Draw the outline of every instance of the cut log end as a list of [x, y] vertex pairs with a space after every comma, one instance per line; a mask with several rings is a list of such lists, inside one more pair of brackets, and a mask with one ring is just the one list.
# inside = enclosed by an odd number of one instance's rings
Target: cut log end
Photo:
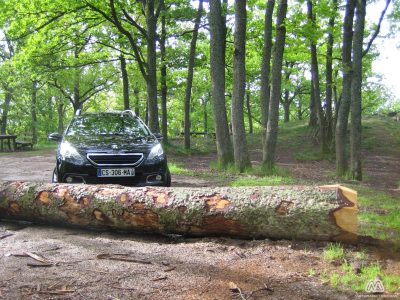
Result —
[[321, 186], [322, 189], [333, 189], [337, 190], [338, 198], [344, 203], [337, 208], [333, 210], [332, 215], [334, 221], [337, 226], [343, 230], [344, 232], [333, 238], [338, 241], [342, 241], [352, 243], [356, 243], [358, 235], [358, 218], [357, 191], [351, 189], [340, 185], [330, 185], [326, 186]]

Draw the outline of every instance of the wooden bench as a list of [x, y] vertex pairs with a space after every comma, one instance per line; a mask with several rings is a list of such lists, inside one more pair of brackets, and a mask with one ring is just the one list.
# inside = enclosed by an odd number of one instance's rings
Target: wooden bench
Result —
[[23, 140], [16, 140], [15, 142], [16, 150], [27, 150], [29, 147], [31, 151], [33, 148], [33, 142], [31, 142]]

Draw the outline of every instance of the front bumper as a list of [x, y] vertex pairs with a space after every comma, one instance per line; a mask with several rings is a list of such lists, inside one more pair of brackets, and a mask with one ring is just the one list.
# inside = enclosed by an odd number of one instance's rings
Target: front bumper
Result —
[[[77, 183], [100, 184], [118, 184], [132, 186], [163, 186], [168, 185], [169, 173], [166, 160], [153, 164], [147, 164], [143, 163], [135, 168], [135, 176], [125, 177], [97, 177], [97, 171], [100, 167], [93, 166], [92, 164], [88, 163], [84, 165], [76, 165], [66, 161], [59, 160], [57, 164], [57, 181], [61, 183]], [[120, 166], [116, 165], [108, 168], [126, 168], [126, 166]], [[105, 166], [100, 168], [106, 168]]]

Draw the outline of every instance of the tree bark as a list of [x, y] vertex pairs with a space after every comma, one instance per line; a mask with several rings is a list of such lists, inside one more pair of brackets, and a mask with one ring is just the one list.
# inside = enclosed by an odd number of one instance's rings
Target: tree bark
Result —
[[250, 90], [247, 90], [246, 95], [246, 104], [248, 120], [249, 128], [249, 134], [253, 134], [253, 125], [252, 114], [250, 100], [251, 97]]
[[274, 55], [272, 68], [271, 97], [269, 105], [269, 109], [265, 148], [266, 152], [265, 158], [263, 158], [263, 166], [269, 172], [273, 170], [275, 165], [275, 155], [278, 132], [279, 110], [279, 106], [281, 95], [281, 76], [286, 33], [286, 28], [285, 23], [287, 7], [287, 0], [279, 0], [276, 25], [276, 40], [274, 50]]
[[232, 147], [230, 139], [225, 100], [225, 59], [224, 61], [225, 51], [224, 44], [225, 46], [224, 26], [223, 22], [221, 4], [220, 0], [210, 0], [210, 10], [209, 14], [210, 30], [210, 69], [212, 85], [212, 104], [216, 136], [217, 154], [219, 163], [222, 167], [226, 167], [233, 159]]
[[[323, 112], [321, 101], [320, 85], [319, 80], [319, 72], [316, 42], [311, 38], [310, 46], [311, 58], [311, 71], [312, 89], [315, 107], [316, 108], [318, 124], [319, 140], [321, 147], [321, 152], [324, 153], [328, 152], [328, 148], [326, 140], [326, 129], [325, 118]], [[308, 18], [312, 25], [315, 30], [315, 17], [313, 11], [313, 4], [311, 0], [307, 0], [308, 12]]]
[[361, 181], [362, 177], [361, 131], [362, 103], [362, 95], [361, 91], [362, 87], [362, 69], [363, 47], [364, 29], [365, 25], [366, 7], [366, 0], [356, 1], [356, 9], [355, 13], [356, 17], [353, 44], [353, 70], [351, 86], [351, 143], [350, 141], [351, 149], [350, 153], [351, 163], [351, 172], [352, 178]]
[[336, 171], [339, 176], [344, 176], [348, 170], [347, 149], [346, 145], [347, 139], [347, 133], [348, 119], [350, 107], [351, 97], [352, 57], [353, 22], [355, 5], [355, 0], [347, 0], [346, 9], [344, 18], [343, 33], [342, 58], [342, 71], [343, 75], [342, 90], [342, 94], [338, 112], [335, 136], [336, 162]]
[[139, 89], [135, 87], [133, 92], [135, 97], [135, 106], [134, 104], [135, 108], [134, 108], [135, 110], [135, 114], [140, 117], [140, 103], [139, 105], [140, 100], [139, 93]]
[[63, 134], [64, 130], [64, 121], [65, 105], [62, 103], [58, 103], [57, 107], [58, 119], [58, 133]]
[[160, 130], [158, 116], [158, 110], [157, 87], [157, 72], [156, 57], [157, 21], [157, 17], [155, 14], [154, 0], [145, 0], [145, 11], [147, 30], [146, 40], [147, 44], [147, 80], [148, 110], [148, 122], [150, 130], [154, 132], [159, 132]]
[[329, 19], [329, 23], [327, 43], [326, 60], [326, 95], [325, 99], [326, 107], [326, 136], [327, 144], [331, 147], [333, 140], [333, 125], [334, 121], [333, 120], [332, 107], [333, 85], [333, 76], [332, 61], [333, 51], [334, 37], [333, 33], [335, 25], [335, 20], [338, 8], [338, 0], [333, 0], [332, 3], [333, 8], [331, 12], [332, 14]]
[[210, 97], [210, 93], [209, 93], [205, 95], [203, 99], [203, 125], [205, 134], [208, 134], [208, 117], [207, 106], [208, 100]]
[[190, 109], [191, 97], [193, 81], [194, 66], [195, 64], [196, 47], [198, 32], [202, 15], [203, 7], [203, 0], [200, 0], [199, 3], [197, 14], [195, 19], [193, 33], [190, 45], [189, 61], [188, 63], [187, 80], [185, 93], [184, 110], [184, 143], [185, 149], [190, 149], [190, 128], [191, 130]]
[[231, 106], [231, 115], [232, 131], [234, 155], [235, 167], [241, 172], [251, 165], [247, 145], [244, 118], [244, 102], [246, 82], [246, 74], [245, 61], [246, 49], [245, 45], [246, 39], [246, 24], [247, 20], [246, 9], [246, 0], [235, 0], [235, 21], [234, 44], [234, 59], [233, 82], [233, 92]]
[[166, 27], [166, 19], [165, 15], [166, 11], [164, 0], [161, 3], [161, 8], [164, 12], [161, 18], [161, 29], [160, 44], [161, 64], [161, 68], [160, 72], [161, 74], [160, 78], [161, 86], [161, 98], [162, 120], [162, 129], [163, 143], [168, 143], [168, 123], [167, 100], [168, 89], [167, 82], [167, 72], [166, 49], [166, 40], [167, 36]]
[[[284, 88], [283, 98], [281, 102], [284, 109], [284, 121], [285, 123], [289, 122], [290, 118], [290, 106], [293, 99], [289, 99], [289, 92], [290, 94], [288, 87]], [[290, 81], [291, 71], [293, 67], [293, 63], [286, 61], [285, 63], [285, 67], [284, 74], [286, 85], [288, 85]]]
[[32, 83], [32, 88], [31, 107], [32, 126], [31, 130], [32, 134], [32, 143], [35, 144], [37, 143], [37, 138], [38, 140], [37, 133], [37, 92], [38, 86], [37, 88], [38, 82], [37, 80], [33, 80]]
[[350, 189], [339, 186], [311, 187], [276, 187], [195, 189], [191, 188], [157, 188], [153, 187], [133, 188], [119, 186], [51, 184], [20, 182], [0, 182], [0, 219], [21, 220], [52, 224], [71, 225], [87, 228], [111, 228], [136, 232], [169, 233], [191, 236], [228, 236], [246, 238], [272, 238], [326, 240], [355, 242], [357, 238], [357, 193]]
[[267, 155], [266, 142], [266, 132], [268, 120], [269, 107], [270, 97], [270, 70], [271, 66], [272, 44], [272, 26], [273, 12], [275, 4], [275, 0], [268, 0], [266, 9], [265, 13], [264, 30], [264, 39], [263, 54], [261, 70], [261, 76], [260, 99], [261, 109], [262, 131], [263, 156], [263, 160], [265, 160]]
[[290, 104], [292, 104], [285, 99], [288, 99], [288, 91], [286, 90], [284, 94], [285, 102], [283, 103], [284, 113], [284, 122], [287, 123], [290, 121]]
[[4, 86], [5, 94], [5, 100], [3, 104], [2, 111], [1, 125], [0, 132], [1, 134], [5, 134], [7, 133], [8, 113], [10, 108], [10, 104], [12, 99], [13, 91], [13, 89], [7, 86]]
[[309, 122], [308, 126], [311, 127], [316, 127], [318, 123], [317, 112], [316, 108], [315, 99], [314, 87], [311, 81], [310, 92], [310, 97], [309, 112], [310, 110]]
[[124, 110], [128, 110], [130, 109], [129, 92], [129, 80], [126, 65], [126, 60], [124, 56], [122, 55], [121, 54], [119, 58], [120, 60], [120, 65], [122, 78], [123, 84], [123, 96]]

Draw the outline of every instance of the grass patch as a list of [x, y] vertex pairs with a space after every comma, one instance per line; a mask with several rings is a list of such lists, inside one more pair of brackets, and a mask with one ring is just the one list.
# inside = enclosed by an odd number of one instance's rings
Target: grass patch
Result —
[[234, 176], [235, 178], [230, 181], [230, 185], [235, 187], [244, 186], [267, 186], [286, 185], [290, 185], [295, 183], [295, 181], [291, 174], [289, 170], [283, 168], [275, 167], [272, 172], [267, 171], [263, 166], [255, 166], [245, 169], [244, 172], [240, 172], [235, 166], [234, 164], [228, 164], [225, 168], [218, 163], [218, 161], [211, 161], [210, 166], [211, 170], [218, 172], [220, 176], [224, 176], [226, 178]]
[[309, 149], [305, 151], [296, 152], [294, 156], [294, 158], [298, 161], [320, 161], [325, 160], [334, 161], [335, 159], [334, 154], [332, 153], [322, 153], [320, 149], [318, 147], [314, 147]]
[[184, 140], [180, 138], [171, 139], [169, 143], [163, 143], [163, 147], [166, 152], [177, 155], [190, 155], [203, 154], [207, 154], [211, 153], [215, 151], [215, 143], [214, 139], [210, 138], [198, 137], [191, 137], [191, 149], [186, 149], [183, 144]]
[[[321, 279], [329, 283], [332, 287], [343, 288], [349, 288], [357, 292], [366, 292], [367, 284], [379, 277], [383, 284], [386, 292], [398, 292], [400, 289], [400, 276], [393, 274], [389, 274], [382, 269], [379, 263], [368, 264], [367, 253], [363, 250], [355, 252], [347, 252], [340, 243], [329, 243], [323, 252], [323, 260], [330, 262], [340, 262], [340, 268], [330, 272], [324, 271], [321, 275]], [[354, 268], [347, 260], [349, 255], [361, 263], [361, 268], [359, 269]]]
[[359, 234], [369, 236], [383, 240], [389, 240], [400, 244], [400, 211], [399, 207], [400, 203], [399, 199], [387, 193], [375, 190], [358, 184], [355, 188], [358, 192], [359, 214]]
[[329, 262], [337, 261], [341, 261], [344, 260], [344, 249], [342, 245], [337, 243], [331, 243], [324, 249], [323, 254], [323, 259]]
[[191, 170], [184, 168], [185, 167], [181, 164], [180, 163], [168, 162], [168, 167], [171, 173], [172, 174], [177, 175], [194, 176], [195, 176], [195, 172]]
[[400, 288], [400, 276], [393, 274], [386, 274], [378, 263], [375, 263], [368, 266], [362, 267], [358, 275], [353, 268], [349, 263], [345, 263], [341, 266], [341, 270], [336, 271], [329, 275], [328, 282], [334, 287], [338, 287], [342, 286], [345, 287], [350, 288], [354, 291], [359, 292], [366, 292], [366, 288], [368, 283], [379, 277], [383, 284], [386, 292], [392, 292], [390, 293], [398, 292]]
[[370, 118], [365, 118], [363, 121], [363, 131], [362, 144], [364, 149], [373, 150], [371, 149], [382, 151], [386, 153], [394, 154], [399, 153], [400, 141], [400, 123], [396, 122], [391, 119], [386, 117], [382, 118], [376, 117], [372, 117]]
[[[214, 176], [214, 175], [207, 172], [196, 170], [192, 170], [185, 168], [183, 164], [169, 161], [168, 163], [168, 167], [172, 175], [178, 175], [202, 178], [205, 180], [209, 180], [210, 178]], [[218, 180], [222, 179], [223, 178], [218, 178]]]
[[294, 183], [294, 182], [293, 178], [289, 177], [284, 177], [273, 175], [272, 176], [262, 177], [249, 176], [247, 177], [235, 179], [236, 180], [231, 181], [231, 186], [237, 187], [242, 186], [268, 186], [285, 185], [289, 185]]

